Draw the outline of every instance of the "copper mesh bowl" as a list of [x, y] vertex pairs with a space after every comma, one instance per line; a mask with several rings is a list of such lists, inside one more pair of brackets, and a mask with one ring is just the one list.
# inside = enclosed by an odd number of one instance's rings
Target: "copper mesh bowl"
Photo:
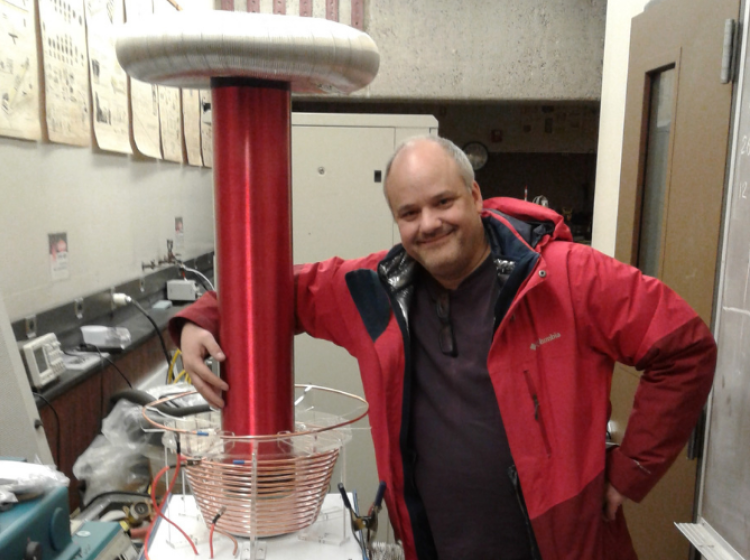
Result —
[[[182, 455], [187, 459], [186, 476], [205, 521], [209, 526], [221, 511], [215, 528], [234, 535], [248, 538], [274, 536], [298, 531], [307, 527], [315, 521], [329, 487], [332, 474], [342, 446], [350, 437], [348, 426], [367, 415], [367, 403], [358, 396], [332, 389], [308, 385], [297, 385], [298, 395], [295, 408], [296, 432], [257, 436], [240, 436], [220, 431], [209, 417], [184, 419], [168, 418], [160, 423], [149, 417], [149, 412], [156, 404], [181, 397], [184, 393], [144, 406], [143, 416], [152, 424], [179, 438]], [[318, 402], [320, 395], [348, 400], [347, 411], [343, 417], [321, 412]], [[165, 444], [173, 450], [176, 446], [174, 437], [165, 437]]]

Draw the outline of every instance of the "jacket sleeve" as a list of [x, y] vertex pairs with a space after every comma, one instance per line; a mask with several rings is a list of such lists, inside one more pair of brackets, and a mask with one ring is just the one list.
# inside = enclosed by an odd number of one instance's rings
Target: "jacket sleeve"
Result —
[[373, 270], [386, 253], [377, 253], [361, 259], [353, 260], [345, 260], [334, 258], [324, 261], [295, 267], [295, 319], [297, 332], [306, 332], [312, 337], [325, 339], [345, 348], [351, 353], [358, 342], [358, 336], [362, 336], [364, 332], [352, 328], [352, 317], [358, 316], [346, 279], [347, 274], [355, 270], [368, 269]]
[[642, 371], [622, 445], [608, 454], [607, 478], [622, 494], [635, 501], [641, 501], [668, 469], [686, 443], [699, 418], [712, 385], [717, 352], [712, 334], [696, 312], [678, 295], [659, 280], [642, 275], [640, 271], [586, 247], [578, 250], [583, 261], [569, 267], [580, 305], [587, 310], [582, 320], [589, 343], [613, 359]]
[[[346, 274], [354, 269], [365, 268], [374, 269], [385, 253], [377, 253], [358, 260], [345, 260], [334, 258], [320, 262], [294, 266], [295, 288], [295, 335], [305, 332], [316, 338], [322, 338], [349, 349], [354, 342], [351, 330], [344, 319], [351, 315], [345, 311], [354, 309], [352, 300], [346, 284]], [[205, 293], [201, 298], [171, 319], [168, 326], [170, 335], [179, 347], [181, 331], [186, 322], [192, 322], [212, 333], [219, 343], [219, 307], [216, 292]]]
[[215, 291], [210, 291], [206, 293], [194, 303], [174, 316], [168, 323], [168, 330], [171, 337], [175, 344], [179, 347], [182, 328], [186, 322], [192, 322], [212, 333], [217, 340], [219, 339], [219, 311], [217, 297]]

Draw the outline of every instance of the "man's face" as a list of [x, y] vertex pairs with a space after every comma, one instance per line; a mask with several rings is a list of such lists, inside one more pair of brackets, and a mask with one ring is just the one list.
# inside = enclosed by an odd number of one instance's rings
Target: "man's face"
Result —
[[481, 221], [482, 199], [478, 184], [473, 183], [471, 191], [467, 189], [458, 171], [456, 163], [439, 145], [429, 141], [422, 141], [403, 149], [393, 162], [386, 186], [386, 194], [399, 230], [402, 243], [407, 253], [416, 260], [434, 277], [446, 287], [453, 289], [480, 264], [487, 251], [487, 246]]

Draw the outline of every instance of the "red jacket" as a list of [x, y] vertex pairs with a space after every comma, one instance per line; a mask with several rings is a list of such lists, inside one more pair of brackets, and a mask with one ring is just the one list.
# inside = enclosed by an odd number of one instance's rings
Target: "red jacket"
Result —
[[[635, 559], [623, 517], [609, 524], [602, 519], [602, 500], [606, 479], [628, 498], [639, 502], [664, 474], [686, 442], [700, 414], [711, 386], [716, 358], [715, 342], [705, 324], [681, 298], [659, 281], [583, 245], [572, 243], [570, 233], [559, 215], [544, 207], [512, 199], [487, 199], [483, 216], [499, 276], [504, 282], [495, 310], [497, 324], [487, 361], [539, 554], [544, 560]], [[327, 339], [347, 349], [358, 361], [367, 399], [379, 477], [387, 482], [386, 497], [390, 519], [410, 559], [431, 557], [432, 547], [421, 504], [409, 476], [412, 464], [406, 442], [410, 391], [408, 310], [415, 264], [398, 245], [390, 251], [346, 261], [336, 258], [295, 268], [297, 327], [315, 337]], [[606, 453], [605, 444], [613, 366], [616, 360], [643, 371], [622, 446]], [[209, 295], [179, 315], [217, 333], [219, 318], [214, 295]]]

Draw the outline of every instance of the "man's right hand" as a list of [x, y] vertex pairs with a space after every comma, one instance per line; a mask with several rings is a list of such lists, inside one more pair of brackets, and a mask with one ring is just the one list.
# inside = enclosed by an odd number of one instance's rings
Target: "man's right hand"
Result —
[[182, 328], [180, 340], [184, 369], [190, 376], [194, 386], [210, 405], [221, 408], [225, 405], [220, 392], [228, 390], [228, 385], [212, 372], [210, 368], [204, 362], [205, 358], [209, 355], [219, 362], [225, 361], [225, 355], [210, 332], [190, 322], [186, 322]]

